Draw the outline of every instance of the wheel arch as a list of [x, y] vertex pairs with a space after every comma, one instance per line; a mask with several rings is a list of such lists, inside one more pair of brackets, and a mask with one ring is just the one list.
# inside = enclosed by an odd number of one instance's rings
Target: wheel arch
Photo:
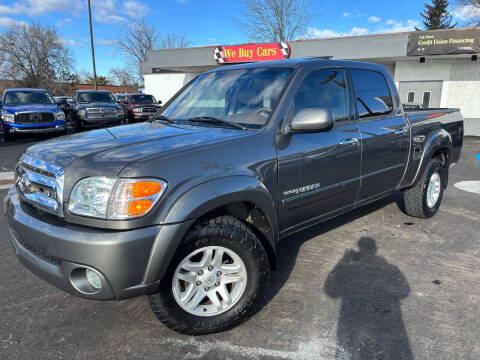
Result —
[[152, 283], [161, 279], [169, 265], [179, 245], [188, 231], [199, 221], [207, 217], [218, 215], [231, 215], [244, 222], [255, 234], [259, 239], [268, 255], [270, 266], [274, 268], [276, 261], [276, 250], [275, 245], [278, 238], [278, 224], [274, 202], [267, 189], [258, 179], [246, 176], [231, 176], [198, 185], [181, 195], [171, 206], [155, 239], [145, 273], [144, 283]]
[[453, 149], [453, 145], [451, 136], [446, 130], [442, 129], [437, 129], [430, 134], [426, 139], [422, 156], [419, 165], [411, 185], [415, 185], [421, 177], [424, 171], [430, 160], [434, 158], [438, 158], [442, 163], [447, 170], [452, 161]]

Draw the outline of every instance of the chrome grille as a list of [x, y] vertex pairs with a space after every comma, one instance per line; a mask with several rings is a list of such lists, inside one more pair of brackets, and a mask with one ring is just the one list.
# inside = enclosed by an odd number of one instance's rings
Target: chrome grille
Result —
[[15, 122], [19, 124], [33, 124], [50, 123], [55, 121], [55, 117], [53, 113], [45, 112], [20, 112], [22, 113], [17, 113], [15, 116]]
[[63, 210], [62, 208], [63, 198], [64, 173], [62, 168], [34, 158], [24, 154], [20, 159], [15, 172], [15, 186], [22, 199], [45, 211], [59, 215], [63, 215]]
[[95, 118], [102, 117], [116, 117], [117, 115], [117, 110], [113, 108], [88, 108], [86, 111], [87, 117]]

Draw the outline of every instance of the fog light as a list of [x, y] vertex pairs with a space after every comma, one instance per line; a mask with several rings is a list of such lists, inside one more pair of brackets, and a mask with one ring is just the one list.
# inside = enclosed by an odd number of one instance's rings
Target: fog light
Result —
[[102, 285], [102, 281], [98, 274], [94, 271], [90, 269], [87, 268], [85, 273], [87, 280], [91, 286], [95, 288], [96, 289], [101, 289]]

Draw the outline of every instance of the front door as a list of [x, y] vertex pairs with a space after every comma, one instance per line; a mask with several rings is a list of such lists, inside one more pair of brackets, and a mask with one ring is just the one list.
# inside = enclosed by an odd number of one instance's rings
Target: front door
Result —
[[285, 233], [311, 224], [322, 219], [353, 208], [359, 184], [361, 158], [360, 135], [357, 124], [353, 120], [351, 98], [348, 87], [345, 69], [334, 68], [317, 70], [308, 74], [298, 89], [285, 120], [288, 124], [300, 110], [311, 108], [321, 108], [332, 111], [335, 122], [333, 129], [323, 132], [289, 134], [280, 137], [277, 143], [279, 162], [278, 177], [279, 181], [280, 219], [281, 231]]

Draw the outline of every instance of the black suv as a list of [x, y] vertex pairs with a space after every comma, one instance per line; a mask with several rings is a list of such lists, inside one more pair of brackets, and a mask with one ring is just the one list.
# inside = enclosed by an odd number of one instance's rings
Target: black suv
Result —
[[72, 124], [78, 132], [85, 128], [100, 127], [123, 124], [125, 120], [124, 112], [122, 107], [118, 105], [113, 96], [109, 91], [87, 90], [81, 90], [74, 93], [73, 98], [74, 108], [72, 114]]

